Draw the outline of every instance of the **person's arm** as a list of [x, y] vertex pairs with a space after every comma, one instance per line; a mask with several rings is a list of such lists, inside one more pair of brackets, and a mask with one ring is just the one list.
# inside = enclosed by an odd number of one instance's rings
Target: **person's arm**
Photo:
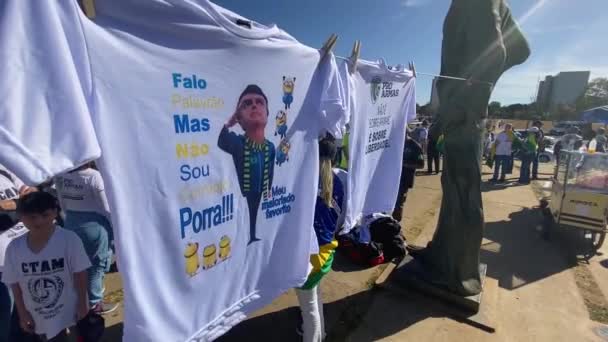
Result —
[[96, 171], [95, 175], [92, 181], [92, 186], [96, 200], [103, 212], [102, 214], [111, 222], [111, 213], [107, 197], [105, 191], [105, 187], [103, 179], [100, 172]]
[[0, 211], [12, 211], [16, 210], [17, 204], [16, 205], [16, 200], [12, 199], [8, 199], [10, 200], [4, 200], [0, 201]]
[[240, 144], [239, 138], [237, 134], [233, 132], [229, 132], [228, 125], [227, 123], [222, 129], [218, 138], [218, 147], [224, 151], [230, 154], [234, 154], [236, 150]]
[[77, 316], [77, 320], [80, 320], [86, 316], [89, 310], [87, 290], [88, 286], [87, 271], [85, 270], [73, 274], [74, 284], [77, 296], [77, 305], [76, 310]]
[[27, 310], [24, 303], [23, 296], [19, 283], [12, 283], [11, 288], [13, 293], [15, 304], [19, 318], [21, 328], [26, 332], [31, 334], [35, 333], [35, 324], [33, 319], [31, 315]]

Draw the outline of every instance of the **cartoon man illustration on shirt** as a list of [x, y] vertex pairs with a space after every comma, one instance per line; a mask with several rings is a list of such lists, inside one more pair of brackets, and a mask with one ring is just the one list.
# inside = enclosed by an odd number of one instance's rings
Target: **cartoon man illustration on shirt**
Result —
[[[250, 237], [249, 244], [261, 240], [256, 237], [256, 226], [257, 214], [262, 196], [268, 196], [272, 186], [275, 157], [275, 145], [265, 138], [265, 129], [269, 114], [267, 97], [258, 85], [248, 85], [241, 94], [238, 101], [236, 111], [222, 129], [218, 141], [218, 147], [224, 151], [232, 155], [236, 170], [242, 195], [246, 198], [249, 207], [250, 229]], [[238, 123], [246, 134], [240, 135], [229, 131], [229, 128]]]

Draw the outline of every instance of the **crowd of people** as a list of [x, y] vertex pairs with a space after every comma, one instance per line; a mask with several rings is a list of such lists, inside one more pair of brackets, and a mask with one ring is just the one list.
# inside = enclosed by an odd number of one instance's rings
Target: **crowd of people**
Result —
[[[484, 153], [487, 165], [494, 168], [494, 172], [490, 182], [495, 183], [502, 183], [506, 181], [506, 175], [512, 173], [514, 160], [516, 156], [521, 160], [520, 172], [518, 183], [523, 184], [529, 184], [531, 180], [538, 180], [538, 175], [540, 156], [546, 149], [546, 140], [541, 121], [534, 121], [532, 126], [528, 128], [522, 136], [518, 136], [514, 131], [511, 124], [505, 123], [502, 131], [495, 136], [491, 129], [486, 135]], [[586, 145], [577, 127], [572, 126], [568, 128], [565, 134], [556, 142], [553, 148], [553, 153], [556, 163], [559, 163], [560, 150], [586, 152], [606, 152], [608, 146], [604, 128], [598, 128], [593, 138]]]

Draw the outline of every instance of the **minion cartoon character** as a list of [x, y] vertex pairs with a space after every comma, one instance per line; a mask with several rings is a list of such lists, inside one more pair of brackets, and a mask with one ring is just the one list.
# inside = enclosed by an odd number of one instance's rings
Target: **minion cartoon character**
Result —
[[289, 155], [288, 155], [290, 148], [290, 144], [287, 140], [283, 140], [279, 145], [278, 151], [276, 155], [276, 163], [279, 167], [283, 163], [289, 161]]
[[207, 246], [203, 249], [203, 269], [207, 270], [211, 268], [216, 265], [217, 261], [216, 245], [212, 244]]
[[184, 253], [184, 256], [186, 260], [186, 272], [190, 277], [194, 276], [197, 272], [199, 268], [198, 250], [199, 244], [195, 243], [189, 242], [186, 246]]
[[287, 127], [287, 115], [286, 111], [280, 109], [276, 116], [275, 120], [276, 124], [275, 136], [278, 134], [282, 140], [286, 137]]
[[295, 82], [296, 78], [294, 77], [289, 77], [283, 76], [283, 87], [282, 85], [284, 95], [283, 96], [282, 100], [285, 105], [285, 110], [289, 109], [291, 104], [293, 101], [293, 94], [295, 86]]
[[219, 253], [219, 257], [221, 261], [224, 261], [229, 258], [231, 252], [231, 248], [230, 244], [231, 242], [230, 238], [226, 235], [225, 235], [221, 237], [219, 245], [220, 248]]

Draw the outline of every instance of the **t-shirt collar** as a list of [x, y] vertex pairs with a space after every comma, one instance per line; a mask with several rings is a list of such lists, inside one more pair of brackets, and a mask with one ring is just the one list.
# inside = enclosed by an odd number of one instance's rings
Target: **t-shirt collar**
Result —
[[[217, 22], [221, 26], [232, 33], [238, 36], [249, 39], [265, 39], [278, 34], [280, 31], [276, 25], [266, 26], [239, 16], [229, 11], [225, 10], [206, 0], [200, 1], [200, 5], [205, 8], [208, 12]], [[250, 23], [251, 28], [241, 26], [236, 23], [237, 18]]]

